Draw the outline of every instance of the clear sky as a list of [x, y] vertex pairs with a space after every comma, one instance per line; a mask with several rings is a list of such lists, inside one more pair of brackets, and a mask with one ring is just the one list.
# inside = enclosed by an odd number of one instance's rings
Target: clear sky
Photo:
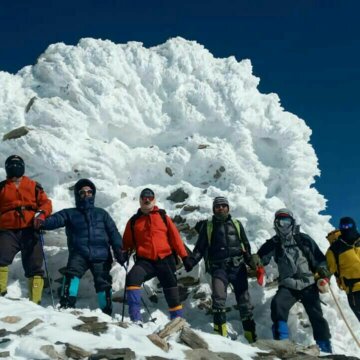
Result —
[[360, 50], [360, 2], [353, 0], [342, 1], [324, 0], [245, 1], [241, 0], [191, 0], [174, 1], [168, 0], [72, 0], [39, 0], [35, 1], [13, 0], [3, 0], [0, 9], [0, 70], [15, 73], [25, 65], [34, 64], [38, 56], [52, 43], [61, 42], [74, 45], [83, 37], [108, 39], [116, 43], [125, 43], [129, 41], [141, 41], [146, 47], [160, 44], [172, 37], [179, 36], [202, 43], [215, 57], [227, 57], [233, 55], [239, 60], [248, 58], [252, 61], [254, 74], [261, 78], [260, 91], [266, 93], [275, 92], [279, 95], [284, 108], [304, 119], [313, 131], [311, 142], [318, 156], [322, 176], [316, 179], [315, 185], [328, 200], [328, 207], [325, 213], [333, 216], [332, 224], [337, 224], [340, 216], [349, 215], [360, 221], [359, 211], [360, 197], [360, 168], [358, 134], [360, 127], [359, 117]]

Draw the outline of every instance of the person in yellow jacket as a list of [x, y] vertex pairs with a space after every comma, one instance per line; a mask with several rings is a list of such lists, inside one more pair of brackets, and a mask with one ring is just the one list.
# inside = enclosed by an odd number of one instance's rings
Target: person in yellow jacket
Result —
[[327, 264], [330, 271], [335, 275], [340, 288], [346, 291], [349, 304], [354, 313], [360, 322], [360, 236], [355, 221], [349, 217], [344, 217], [340, 219], [339, 229], [341, 234], [336, 240], [336, 234], [334, 231], [328, 235], [329, 242], [335, 237], [331, 245], [326, 254]]

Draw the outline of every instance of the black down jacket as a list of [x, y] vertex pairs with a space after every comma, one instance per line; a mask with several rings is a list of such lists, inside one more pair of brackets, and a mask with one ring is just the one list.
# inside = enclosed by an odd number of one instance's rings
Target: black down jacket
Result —
[[[70, 253], [75, 252], [83, 256], [90, 261], [105, 261], [109, 259], [110, 253], [110, 245], [114, 252], [118, 252], [122, 246], [122, 238], [111, 216], [103, 209], [94, 206], [96, 190], [95, 186], [89, 179], [81, 179], [75, 185], [74, 189], [76, 208], [63, 209], [47, 218], [44, 223], [43, 228], [47, 230], [51, 230], [65, 226], [69, 250]], [[78, 191], [84, 186], [90, 186], [93, 191], [93, 196], [81, 199]]]

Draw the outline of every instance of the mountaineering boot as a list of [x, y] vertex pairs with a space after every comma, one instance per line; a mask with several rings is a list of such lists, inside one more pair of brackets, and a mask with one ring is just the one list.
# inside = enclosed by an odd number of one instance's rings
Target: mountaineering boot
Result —
[[169, 307], [170, 320], [172, 320], [178, 317], [183, 317], [183, 307], [181, 303], [180, 304], [179, 291], [178, 286], [174, 287], [166, 288], [163, 289], [165, 297], [166, 300]]
[[110, 316], [111, 316], [112, 312], [112, 289], [109, 288], [104, 291], [99, 292], [97, 293], [98, 299], [98, 303], [101, 310], [106, 314]]
[[40, 304], [42, 297], [42, 293], [44, 285], [44, 280], [42, 276], [36, 275], [30, 278], [29, 279], [29, 299], [33, 302], [37, 304]]
[[332, 348], [330, 340], [316, 340], [316, 342], [321, 351], [325, 353], [332, 353]]
[[8, 274], [8, 267], [6, 266], [2, 266], [4, 267], [0, 267], [0, 296], [5, 296], [7, 292]]
[[129, 286], [125, 289], [127, 290], [126, 297], [127, 295], [127, 300], [129, 315], [132, 322], [136, 323], [140, 323], [142, 322], [141, 309], [141, 291], [142, 293], [141, 287], [137, 286]]
[[256, 326], [255, 321], [251, 318], [243, 320], [242, 319], [242, 323], [244, 332], [244, 336], [246, 339], [250, 344], [256, 341], [257, 339], [256, 330]]
[[220, 335], [226, 337], [227, 337], [227, 333], [226, 316], [226, 309], [223, 309], [213, 308], [214, 324], [214, 331]]
[[75, 308], [80, 280], [79, 278], [75, 276], [73, 277], [69, 275], [65, 275], [63, 279], [63, 283], [61, 291], [60, 306], [60, 308]]
[[287, 323], [288, 322], [282, 321], [281, 320], [276, 322], [272, 325], [273, 338], [276, 340], [282, 340], [289, 339], [289, 331]]

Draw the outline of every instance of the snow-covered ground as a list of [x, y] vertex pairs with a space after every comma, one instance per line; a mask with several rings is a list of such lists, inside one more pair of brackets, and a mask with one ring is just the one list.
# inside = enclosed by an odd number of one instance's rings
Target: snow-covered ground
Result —
[[[96, 204], [108, 210], [123, 232], [127, 219], [137, 210], [140, 190], [149, 185], [156, 193], [159, 206], [165, 208], [169, 216], [181, 215], [191, 227], [199, 220], [210, 217], [213, 197], [220, 195], [229, 197], [232, 214], [243, 222], [254, 251], [273, 234], [272, 225], [274, 211], [285, 206], [292, 209], [303, 231], [312, 236], [324, 252], [328, 245], [325, 236], [331, 229], [328, 216], [320, 215], [327, 202], [314, 186], [314, 177], [320, 174], [316, 155], [309, 141], [311, 132], [303, 120], [283, 109], [276, 94], [261, 94], [257, 88], [259, 81], [252, 73], [251, 61], [247, 60], [238, 61], [233, 57], [218, 60], [198, 43], [175, 38], [149, 50], [137, 42], [121, 44], [87, 38], [81, 40], [77, 46], [67, 46], [61, 43], [51, 45], [33, 66], [27, 66], [15, 75], [0, 71], [0, 131], [2, 135], [23, 125], [30, 130], [26, 136], [0, 143], [0, 165], [10, 154], [18, 154], [25, 159], [27, 174], [41, 183], [53, 201], [55, 210], [73, 206], [73, 194], [69, 189], [79, 178], [90, 177], [98, 188]], [[60, 313], [52, 309], [49, 295], [46, 291], [42, 308], [25, 300], [15, 301], [0, 299], [0, 317], [7, 315], [21, 315], [21, 324], [9, 325], [0, 321], [0, 328], [17, 329], [37, 316], [44, 321], [32, 335], [14, 341], [8, 346], [14, 359], [41, 358], [38, 350], [42, 344], [70, 339], [77, 345], [90, 350], [98, 346], [99, 338], [69, 330], [78, 320], [69, 313]], [[100, 338], [102, 346], [133, 347], [140, 358], [145, 354], [181, 359], [183, 346], [174, 342], [170, 353], [163, 353], [140, 334], [152, 332], [166, 323], [166, 305], [160, 293], [159, 310], [149, 303], [158, 320], [156, 324], [148, 323], [144, 328], [112, 329]], [[213, 349], [235, 351], [245, 358], [253, 356], [254, 350], [245, 344], [237, 310], [229, 313], [230, 332], [238, 339], [234, 342], [211, 335], [211, 318], [196, 307], [196, 301], [190, 296], [185, 304], [186, 317], [193, 328], [203, 332]], [[321, 297], [327, 305], [322, 308], [331, 328], [334, 351], [355, 356], [359, 351], [336, 310], [333, 299], [328, 294]], [[252, 279], [250, 286], [259, 337], [271, 339], [270, 301], [276, 289], [260, 288]], [[46, 233], [46, 249], [50, 272], [54, 278], [61, 277], [57, 270], [66, 265], [66, 241], [63, 231]], [[297, 304], [291, 311], [289, 322], [293, 340], [305, 345], [313, 343], [311, 328], [301, 305]], [[27, 286], [18, 257], [10, 270], [9, 297], [26, 297]], [[81, 284], [78, 305], [95, 310], [97, 305], [91, 278], [87, 273]], [[359, 323], [348, 307], [345, 294], [339, 293], [334, 283], [333, 288], [355, 333], [360, 336]], [[187, 211], [166, 197], [180, 187], [189, 195], [181, 204], [199, 206], [194, 212]], [[118, 264], [113, 266], [114, 293], [122, 294], [125, 272]], [[202, 280], [204, 290], [209, 293], [208, 278], [201, 264], [190, 274]], [[183, 238], [191, 248], [197, 240], [183, 233]], [[269, 281], [277, 275], [271, 265], [268, 269]], [[122, 308], [115, 303], [114, 317], [118, 318]], [[0, 168], [0, 178], [5, 178], [5, 170]], [[234, 304], [234, 297], [229, 293], [229, 304]], [[98, 317], [107, 317], [96, 311]]]

